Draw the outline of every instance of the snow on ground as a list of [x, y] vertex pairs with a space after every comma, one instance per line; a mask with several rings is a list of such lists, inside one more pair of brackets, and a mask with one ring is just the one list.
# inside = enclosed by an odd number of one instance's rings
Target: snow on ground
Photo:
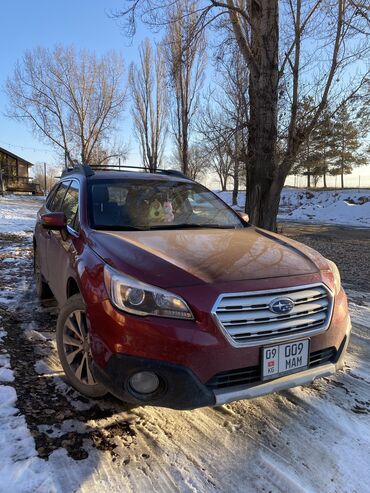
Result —
[[36, 213], [40, 208], [44, 198], [40, 197], [26, 196], [8, 195], [10, 196], [0, 197], [0, 232], [4, 232], [20, 234], [32, 231], [34, 226]]
[[293, 220], [299, 222], [303, 221], [339, 224], [344, 225], [350, 225], [370, 227], [370, 202], [363, 204], [364, 205], [351, 204], [344, 201], [337, 201], [339, 202], [324, 206], [326, 205], [303, 206], [287, 214], [280, 214], [278, 218], [285, 220]]
[[37, 457], [34, 441], [28, 429], [24, 416], [19, 415], [18, 409], [16, 407], [16, 393], [13, 387], [4, 385], [0, 385], [0, 492], [5, 493], [28, 493], [32, 492], [43, 493], [49, 493], [56, 492], [57, 488], [54, 485], [54, 480], [47, 465], [43, 460]]
[[[317, 191], [287, 188], [283, 189], [281, 197], [280, 206], [279, 219], [286, 221], [321, 223], [348, 225], [363, 227], [370, 227], [370, 189], [357, 190], [347, 190]], [[230, 205], [232, 201], [232, 192], [218, 192], [218, 195]], [[245, 201], [245, 192], [241, 192], [238, 197], [238, 203], [237, 208], [243, 209]]]
[[[302, 492], [349, 493], [370, 491], [370, 305], [368, 293], [349, 291], [353, 324], [353, 333], [344, 371], [331, 378], [322, 379], [307, 387], [301, 387], [255, 400], [237, 402], [220, 407], [181, 412], [153, 407], [126, 408], [117, 404], [108, 416], [82, 421], [74, 414], [53, 425], [48, 421], [40, 425], [40, 431], [56, 439], [70, 433], [85, 435], [90, 431], [100, 431], [108, 437], [111, 429], [117, 430], [110, 439], [115, 443], [114, 454], [92, 446], [91, 440], [85, 437], [82, 442], [89, 455], [84, 460], [75, 460], [67, 454], [63, 443], [45, 460], [39, 457], [35, 449], [35, 442], [24, 416], [17, 410], [17, 396], [14, 385], [19, 377], [11, 367], [7, 346], [6, 330], [0, 315], [0, 493], [23, 493], [122, 492], [167, 492], [206, 493], [210, 492], [243, 493], [268, 491], [290, 493]], [[0, 247], [0, 252], [8, 258], [21, 261], [4, 263], [6, 271], [5, 286], [16, 279], [16, 288], [5, 287], [0, 293], [0, 306], [22, 318], [41, 309], [32, 293], [31, 260], [22, 248]], [[39, 355], [36, 365], [36, 378], [54, 381], [54, 392], [60, 392], [73, 403], [72, 409], [85, 406], [88, 411], [91, 402], [79, 402], [58, 375], [52, 341], [49, 356], [45, 357], [45, 348], [40, 346], [50, 335], [39, 321], [22, 325], [25, 339], [30, 341]], [[13, 199], [20, 210], [9, 219], [9, 229], [12, 233], [25, 227], [24, 217], [32, 215], [28, 199], [24, 201]], [[132, 433], [120, 434], [123, 424], [130, 427]], [[108, 406], [105, 400], [93, 404]]]
[[[24, 416], [20, 415], [16, 405], [17, 397], [15, 389], [6, 383], [14, 382], [14, 375], [10, 367], [10, 362], [8, 354], [2, 348], [0, 356], [0, 492], [28, 493], [32, 492], [47, 493], [57, 491], [53, 484], [53, 479], [44, 461], [37, 457], [34, 441], [28, 429]], [[7, 334], [2, 328], [0, 319], [0, 343]]]

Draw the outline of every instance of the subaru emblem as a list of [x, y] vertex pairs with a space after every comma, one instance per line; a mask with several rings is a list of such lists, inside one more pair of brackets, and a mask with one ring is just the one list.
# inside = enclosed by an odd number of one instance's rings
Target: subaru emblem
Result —
[[269, 305], [269, 310], [274, 313], [279, 314], [286, 314], [290, 312], [291, 312], [294, 307], [294, 301], [289, 298], [274, 298]]

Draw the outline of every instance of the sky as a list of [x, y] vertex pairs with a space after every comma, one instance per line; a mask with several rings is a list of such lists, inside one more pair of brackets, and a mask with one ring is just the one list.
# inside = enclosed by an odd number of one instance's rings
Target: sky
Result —
[[[77, 48], [86, 48], [94, 51], [99, 55], [113, 49], [122, 53], [128, 65], [136, 59], [138, 46], [145, 36], [153, 36], [149, 30], [139, 29], [132, 43], [127, 39], [116, 21], [108, 17], [109, 12], [122, 6], [122, 2], [111, 0], [20, 0], [2, 2], [0, 17], [1, 21], [0, 38], [0, 146], [5, 148], [32, 162], [44, 162], [51, 163], [55, 162], [55, 152], [46, 144], [34, 136], [29, 126], [23, 123], [17, 122], [6, 117], [7, 98], [4, 92], [4, 86], [6, 79], [13, 71], [16, 61], [20, 59], [26, 50], [39, 46], [52, 47], [56, 44], [73, 45]], [[128, 139], [131, 133], [130, 114], [127, 110], [122, 123], [123, 140]], [[135, 146], [132, 138], [130, 162], [137, 164], [140, 157]]]
[[[137, 60], [138, 46], [146, 36], [153, 37], [153, 33], [145, 26], [140, 26], [132, 43], [126, 37], [117, 22], [108, 15], [112, 10], [119, 9], [124, 3], [120, 0], [14, 0], [2, 2], [0, 17], [1, 22], [0, 37], [0, 146], [5, 148], [32, 162], [44, 162], [52, 164], [56, 162], [55, 151], [44, 142], [40, 141], [26, 124], [9, 119], [5, 116], [7, 103], [7, 99], [3, 89], [6, 79], [13, 71], [16, 61], [20, 59], [26, 50], [39, 46], [51, 48], [56, 44], [73, 45], [78, 49], [83, 48], [93, 50], [99, 55], [113, 49], [121, 52], [128, 65], [133, 61]], [[141, 159], [133, 135], [130, 120], [130, 113], [127, 109], [121, 127], [122, 140], [126, 141], [130, 139], [131, 149], [127, 164], [140, 165]], [[346, 185], [357, 187], [358, 185], [370, 187], [370, 166], [357, 169], [352, 176], [346, 178]], [[339, 184], [339, 179], [331, 178], [328, 186], [335, 186], [335, 180]], [[218, 186], [210, 177], [206, 184], [210, 186]], [[297, 184], [294, 178], [288, 178], [287, 184]], [[305, 180], [302, 176], [298, 182], [299, 186], [304, 186]]]

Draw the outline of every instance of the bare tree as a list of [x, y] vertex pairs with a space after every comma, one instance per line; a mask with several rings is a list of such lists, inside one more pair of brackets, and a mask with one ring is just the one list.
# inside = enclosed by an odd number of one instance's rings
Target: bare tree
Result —
[[[200, 143], [193, 143], [189, 145], [188, 152], [188, 170], [187, 175], [190, 179], [195, 180], [200, 179], [206, 175], [208, 171], [212, 169], [211, 157], [209, 153], [209, 148], [205, 146]], [[169, 168], [174, 167], [181, 168], [181, 156], [179, 156], [178, 150], [176, 147], [169, 157], [167, 157], [167, 164]]]
[[233, 160], [230, 154], [224, 147], [219, 147], [214, 149], [213, 156], [211, 154], [211, 168], [217, 175], [219, 179], [222, 191], [226, 191], [229, 178], [233, 177]]
[[44, 163], [36, 163], [32, 170], [33, 174], [34, 181], [40, 185], [45, 195], [47, 194], [58, 180], [61, 173], [62, 166], [53, 165], [49, 165], [45, 166]]
[[26, 52], [21, 62], [18, 62], [12, 76], [7, 80], [6, 89], [10, 102], [8, 115], [19, 120], [29, 122], [36, 133], [56, 148], [63, 157], [66, 166], [76, 161], [88, 163], [99, 154], [104, 157], [104, 161], [126, 153], [122, 146], [112, 146], [112, 136], [125, 107], [126, 93], [124, 86], [124, 64], [121, 56], [111, 52], [98, 59], [93, 52], [83, 51], [78, 52], [69, 47], [56, 46], [53, 50], [41, 48]]
[[220, 182], [221, 189], [225, 191], [230, 178], [235, 178], [235, 157], [233, 144], [234, 144], [234, 130], [228, 126], [227, 116], [223, 111], [222, 107], [217, 104], [209, 97], [206, 104], [200, 109], [197, 121], [197, 132], [200, 139], [200, 146], [203, 150], [203, 153], [208, 161], [208, 170], [216, 173]]
[[211, 165], [209, 157], [207, 150], [198, 144], [192, 144], [189, 150], [188, 173], [189, 177], [194, 180], [198, 180], [205, 176], [209, 170]]
[[[309, 140], [311, 134], [321, 123], [327, 108], [331, 109], [326, 116], [330, 118], [338, 112], [344, 101], [351, 101], [361, 88], [366, 80], [366, 71], [356, 71], [347, 82], [346, 79], [350, 71], [354, 70], [360, 59], [370, 53], [370, 47], [365, 33], [368, 22], [359, 9], [352, 0], [314, 0], [307, 2], [288, 0], [286, 14], [288, 31], [284, 33], [286, 40], [279, 70], [279, 81], [281, 94], [289, 100], [287, 118], [287, 129], [284, 150], [275, 170], [273, 183], [271, 187], [269, 204], [273, 211], [277, 211], [281, 189], [303, 144]], [[312, 100], [312, 106], [305, 115], [300, 115], [299, 110], [308, 94]]]
[[[300, 148], [315, 127], [325, 107], [337, 100], [349, 100], [358, 92], [365, 79], [366, 64], [356, 63], [369, 55], [370, 47], [368, 39], [369, 25], [368, 2], [356, 0], [250, 0], [246, 2], [237, 0], [204, 0], [197, 10], [196, 35], [218, 19], [223, 18], [232, 31], [249, 73], [249, 85], [248, 192], [248, 211], [254, 224], [274, 230], [282, 187], [293, 165]], [[126, 0], [127, 8], [117, 14], [124, 19], [129, 33], [134, 34], [136, 18], [157, 26], [163, 23], [163, 11], [180, 0]], [[310, 93], [314, 95], [314, 109], [303, 127], [299, 126], [298, 113], [299, 102]], [[357, 71], [354, 76], [348, 78], [348, 72], [356, 66]], [[278, 134], [284, 135], [284, 145], [278, 144]]]
[[177, 3], [174, 8], [169, 9], [167, 30], [165, 40], [165, 52], [167, 61], [172, 110], [172, 128], [175, 139], [182, 170], [186, 175], [189, 171], [189, 153], [190, 137], [193, 119], [198, 106], [199, 92], [203, 82], [206, 59], [206, 47], [204, 33], [198, 32], [197, 19], [197, 3], [184, 0]]
[[226, 152], [233, 163], [230, 170], [228, 165], [230, 160], [226, 160], [227, 165], [221, 166], [224, 170], [228, 169], [227, 178], [232, 175], [233, 183], [232, 204], [236, 206], [240, 183], [245, 181], [247, 160], [248, 124], [249, 105], [248, 94], [248, 72], [234, 42], [228, 47], [226, 43], [222, 43], [222, 47], [217, 58], [218, 86], [216, 91], [212, 91], [207, 101], [206, 107], [201, 108], [197, 129], [203, 139], [203, 145], [207, 142], [208, 147], [222, 148], [222, 156]]
[[155, 171], [160, 165], [163, 153], [163, 148], [167, 131], [167, 115], [168, 117], [167, 105], [168, 101], [166, 84], [164, 63], [161, 45], [157, 46], [155, 55], [153, 55], [153, 49], [150, 40], [146, 39], [139, 49], [140, 57], [140, 65], [131, 64], [129, 77], [133, 101], [133, 105], [132, 112], [135, 128], [137, 138], [140, 144], [143, 161], [144, 166], [151, 171]]

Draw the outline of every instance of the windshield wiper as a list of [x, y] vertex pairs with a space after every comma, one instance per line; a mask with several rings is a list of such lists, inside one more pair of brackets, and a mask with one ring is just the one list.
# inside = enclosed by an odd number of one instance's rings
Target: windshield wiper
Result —
[[179, 223], [177, 224], [165, 224], [152, 226], [147, 229], [151, 230], [172, 229], [197, 229], [195, 228], [201, 229], [205, 228], [210, 229], [236, 229], [236, 226], [220, 225], [209, 224], [189, 223]]

